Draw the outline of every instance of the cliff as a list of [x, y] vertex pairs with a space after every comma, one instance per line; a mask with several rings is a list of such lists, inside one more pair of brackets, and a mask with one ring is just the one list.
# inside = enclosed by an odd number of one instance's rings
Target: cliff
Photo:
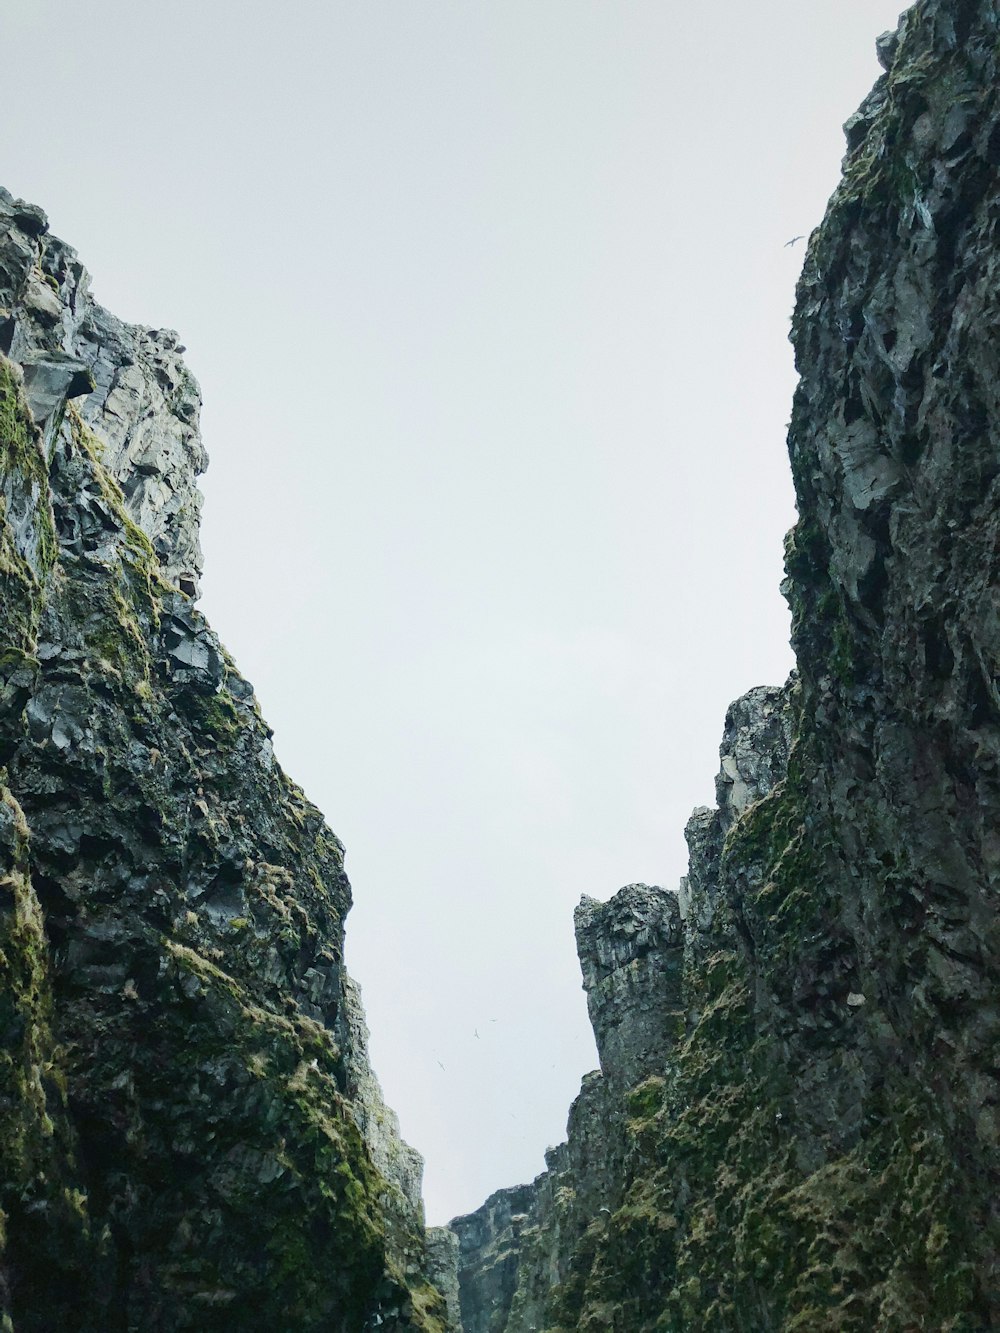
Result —
[[642, 1147], [649, 1117], [662, 1105], [667, 1079], [677, 1072], [690, 1019], [687, 971], [715, 949], [712, 930], [721, 907], [717, 897], [718, 862], [725, 833], [750, 805], [767, 795], [785, 776], [791, 724], [789, 690], [757, 688], [732, 705], [727, 715], [717, 786], [718, 808], [696, 810], [686, 830], [691, 853], [689, 873], [677, 892], [639, 884], [625, 886], [605, 904], [584, 897], [575, 914], [577, 947], [601, 1068], [587, 1075], [569, 1113], [567, 1141], [546, 1153], [546, 1171], [528, 1185], [498, 1192], [473, 1214], [454, 1219], [450, 1224], [458, 1239], [460, 1301], [463, 1333], [528, 1333], [551, 1326], [553, 1300], [570, 1301], [613, 1218], [624, 1205], [630, 1180], [644, 1169]]
[[[877, 45], [885, 73], [848, 126], [843, 180], [809, 245], [791, 330], [799, 375], [788, 442], [800, 518], [787, 539], [786, 583], [798, 669], [786, 692], [752, 692], [728, 716], [716, 811], [697, 811], [687, 829], [692, 863], [677, 900], [683, 965], [670, 931], [655, 940], [656, 962], [632, 960], [622, 942], [647, 930], [648, 898], [614, 899], [601, 921], [585, 903], [598, 942], [582, 958], [594, 1028], [630, 1090], [591, 1077], [571, 1114], [568, 1140], [533, 1186], [521, 1222], [504, 1230], [480, 1213], [488, 1245], [507, 1246], [509, 1304], [482, 1328], [623, 1333], [796, 1330], [806, 1333], [916, 1329], [976, 1332], [1000, 1326], [1000, 1062], [1000, 928], [996, 906], [1000, 871], [1000, 603], [997, 596], [1000, 481], [1000, 248], [1000, 14], [987, 0], [920, 0]], [[477, 1318], [483, 1284], [475, 1251], [462, 1250], [463, 1310]], [[655, 988], [681, 967], [676, 1011]], [[596, 1095], [612, 1099], [592, 1115], [582, 1109]], [[595, 1115], [610, 1127], [593, 1147]]]
[[0, 1317], [8, 1333], [145, 1329], [445, 1330], [445, 1301], [430, 1284], [420, 1196], [420, 1158], [403, 1144], [368, 1064], [361, 1002], [343, 964], [344, 921], [351, 899], [340, 842], [277, 764], [254, 695], [194, 605], [200, 571], [198, 474], [207, 463], [198, 430], [199, 393], [173, 333], [122, 324], [95, 303], [76, 253], [49, 233], [44, 213], [0, 191], [0, 485]]

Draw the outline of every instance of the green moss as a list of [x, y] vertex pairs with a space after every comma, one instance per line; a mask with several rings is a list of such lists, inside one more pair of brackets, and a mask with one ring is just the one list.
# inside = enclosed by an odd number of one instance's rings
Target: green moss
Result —
[[242, 717], [239, 705], [224, 686], [213, 693], [202, 693], [194, 688], [186, 689], [177, 696], [176, 704], [193, 730], [199, 742], [224, 747], [233, 746], [247, 720]]
[[626, 1113], [631, 1120], [638, 1121], [650, 1119], [661, 1108], [664, 1099], [665, 1083], [663, 1077], [651, 1076], [630, 1091], [626, 1098]]
[[0, 549], [0, 568], [11, 568], [18, 574], [28, 568], [33, 580], [44, 578], [56, 561], [58, 549], [49, 492], [48, 467], [37, 430], [33, 423], [11, 363], [0, 355], [0, 453], [4, 471], [28, 489], [36, 514], [36, 548], [27, 567], [24, 556], [14, 552], [7, 538]]
[[41, 488], [47, 488], [48, 472], [39, 438], [11, 364], [6, 358], [0, 358], [0, 439], [2, 443], [5, 468], [33, 480]]
[[[889, 1070], [862, 1107], [865, 1133], [836, 1147], [823, 1117], [837, 1118], [836, 1099], [851, 1077], [851, 1041], [835, 1035], [851, 1019], [845, 1001], [854, 961], [837, 902], [829, 890], [834, 841], [812, 793], [808, 737], [799, 736], [785, 782], [747, 811], [728, 833], [720, 871], [739, 948], [720, 951], [706, 960], [688, 988], [698, 1016], [669, 1078], [640, 1084], [626, 1106], [641, 1149], [633, 1185], [605, 1231], [583, 1238], [567, 1282], [552, 1295], [552, 1327], [634, 1333], [763, 1333], [891, 1333], [911, 1326], [974, 1333], [986, 1326], [972, 1254], [983, 1250], [973, 1238], [963, 1176], [933, 1100], [899, 1070]], [[816, 1057], [827, 1061], [829, 1110], [815, 1088], [800, 1102], [799, 1077]], [[818, 1124], [803, 1119], [811, 1101]]]
[[159, 577], [159, 565], [150, 540], [129, 515], [123, 493], [117, 481], [106, 468], [103, 461], [104, 444], [83, 421], [75, 404], [71, 403], [66, 407], [73, 443], [92, 460], [94, 474], [104, 499], [115, 515], [122, 528], [124, 545], [137, 558], [139, 567], [143, 568], [148, 578]]
[[[46, 1292], [45, 1317], [51, 1326], [71, 1326], [84, 1277], [101, 1272], [101, 1242], [91, 1234], [88, 1197], [80, 1185], [66, 1113], [66, 1083], [62, 1065], [63, 1054], [53, 1037], [53, 1003], [49, 959], [41, 908], [30, 879], [29, 830], [23, 813], [2, 780], [6, 775], [0, 771], [0, 1142], [3, 1146], [4, 1171], [0, 1183], [0, 1267], [8, 1267], [10, 1245], [17, 1245], [19, 1279], [32, 1290]], [[0, 1311], [6, 1294], [0, 1290]]]
[[[162, 1014], [145, 1036], [144, 1078], [166, 1089], [180, 1080], [197, 1085], [205, 1070], [217, 1071], [219, 1105], [203, 1109], [212, 1130], [200, 1123], [198, 1198], [222, 1198], [225, 1233], [198, 1241], [199, 1220], [184, 1245], [185, 1285], [189, 1293], [228, 1290], [235, 1294], [224, 1310], [196, 1327], [232, 1329], [359, 1327], [388, 1267], [382, 1199], [386, 1184], [372, 1166], [350, 1110], [338, 1090], [339, 1055], [326, 1030], [300, 1015], [282, 1015], [257, 1004], [237, 979], [195, 949], [164, 940], [188, 1004]], [[137, 1129], [132, 1149], [126, 1149], [126, 1166], [139, 1180], [154, 1163], [131, 1160], [132, 1151], [148, 1152]], [[195, 1198], [165, 1196], [161, 1205], [199, 1219]], [[255, 1090], [240, 1093], [241, 1069], [250, 1072]], [[158, 1051], [169, 1052], [162, 1075], [157, 1070]], [[428, 1313], [427, 1333], [436, 1328]]]
[[[371, 1160], [342, 1089], [346, 1077], [333, 1033], [298, 1010], [290, 983], [312, 959], [334, 968], [340, 959], [340, 916], [349, 898], [339, 845], [300, 792], [257, 755], [230, 753], [243, 734], [267, 735], [253, 704], [223, 687], [210, 695], [170, 679], [160, 661], [159, 623], [168, 595], [153, 550], [130, 518], [120, 489], [104, 467], [101, 445], [71, 407], [66, 414], [72, 453], [59, 481], [99, 488], [118, 531], [99, 561], [66, 557], [44, 581], [14, 544], [0, 504], [0, 597], [5, 643], [0, 659], [0, 743], [21, 742], [21, 710], [41, 670], [69, 683], [88, 716], [88, 745], [30, 756], [65, 808], [86, 797], [87, 835], [98, 851], [79, 850], [72, 874], [80, 886], [79, 912], [104, 919], [110, 891], [129, 973], [122, 983], [91, 984], [87, 965], [53, 979], [39, 902], [28, 877], [27, 826], [17, 814], [15, 864], [0, 867], [0, 1137], [4, 1144], [4, 1178], [0, 1182], [0, 1268], [13, 1293], [10, 1311], [0, 1279], [0, 1317], [24, 1333], [71, 1327], [83, 1333], [149, 1323], [180, 1332], [357, 1329], [366, 1324], [377, 1300], [405, 1310], [413, 1328], [444, 1333], [441, 1300], [399, 1257], [419, 1253], [422, 1239]], [[6, 477], [21, 512], [25, 497], [51, 519], [45, 460], [9, 369], [0, 361]], [[246, 875], [247, 912], [229, 921], [184, 910], [187, 876], [227, 886]], [[42, 599], [69, 652], [40, 666], [34, 653]], [[147, 894], [124, 891], [131, 865], [154, 874]], [[85, 1143], [89, 1194], [75, 1165], [74, 1133]], [[58, 986], [59, 1044], [53, 1036], [53, 984]], [[42, 865], [53, 849], [42, 838], [36, 851]]]

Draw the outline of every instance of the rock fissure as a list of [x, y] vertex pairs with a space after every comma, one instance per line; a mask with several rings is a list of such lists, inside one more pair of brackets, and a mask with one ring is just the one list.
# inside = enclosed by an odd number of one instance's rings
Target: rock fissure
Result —
[[584, 897], [574, 918], [583, 982], [600, 1061], [570, 1109], [567, 1134], [533, 1183], [495, 1192], [478, 1211], [425, 1232], [418, 1155], [404, 1144], [370, 1067], [361, 998], [344, 965], [344, 919], [352, 901], [339, 841], [277, 763], [253, 692], [195, 606], [200, 572], [200, 395], [175, 334], [121, 323], [92, 300], [87, 273], [38, 208], [0, 193], [0, 1328], [11, 1333], [267, 1329], [444, 1333], [888, 1333], [916, 1329], [977, 1333], [1000, 1326], [1000, 838], [1000, 460], [1000, 97], [1000, 16], [991, 0], [919, 0], [876, 45], [884, 74], [848, 125], [843, 180], [809, 245], [791, 329], [799, 372], [788, 442], [799, 516], [785, 547], [796, 671], [784, 687], [751, 689], [726, 714], [714, 808], [696, 809], [686, 828], [690, 866], [677, 891], [630, 883], [604, 904]]

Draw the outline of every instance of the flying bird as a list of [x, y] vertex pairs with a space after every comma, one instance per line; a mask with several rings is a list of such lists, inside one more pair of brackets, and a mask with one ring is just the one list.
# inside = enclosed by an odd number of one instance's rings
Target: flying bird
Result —
[[788, 248], [795, 245], [799, 241], [805, 239], [804, 235], [799, 235], [794, 237], [790, 241], [786, 242], [783, 248]]

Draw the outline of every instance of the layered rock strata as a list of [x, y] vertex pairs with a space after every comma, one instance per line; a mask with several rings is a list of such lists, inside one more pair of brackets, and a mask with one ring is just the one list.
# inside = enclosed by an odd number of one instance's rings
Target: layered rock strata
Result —
[[[800, 518], [787, 539], [786, 584], [799, 674], [789, 693], [791, 724], [772, 718], [772, 745], [723, 767], [719, 809], [696, 813], [688, 830], [693, 860], [681, 897], [684, 914], [683, 1026], [657, 1071], [632, 1094], [617, 1199], [554, 1266], [519, 1250], [537, 1297], [526, 1322], [514, 1294], [504, 1328], [589, 1333], [694, 1333], [720, 1330], [857, 1333], [919, 1329], [974, 1333], [1000, 1327], [1000, 840], [1000, 338], [1000, 14], [992, 0], [919, 0], [877, 47], [885, 73], [848, 126], [843, 180], [808, 248], [791, 331], [800, 375], [788, 441]], [[540, 1228], [545, 1256], [561, 1243], [558, 1210]]]
[[197, 424], [199, 395], [173, 334], [121, 324], [91, 300], [87, 276], [72, 250], [49, 234], [43, 213], [0, 192], [0, 448], [0, 1325], [7, 1333], [288, 1329], [355, 1333], [376, 1328], [442, 1333], [449, 1325], [444, 1301], [428, 1282], [417, 1156], [404, 1146], [368, 1065], [361, 1003], [343, 965], [343, 924], [351, 899], [340, 842], [277, 764], [252, 691], [192, 602], [200, 569], [197, 474], [206, 464]]

